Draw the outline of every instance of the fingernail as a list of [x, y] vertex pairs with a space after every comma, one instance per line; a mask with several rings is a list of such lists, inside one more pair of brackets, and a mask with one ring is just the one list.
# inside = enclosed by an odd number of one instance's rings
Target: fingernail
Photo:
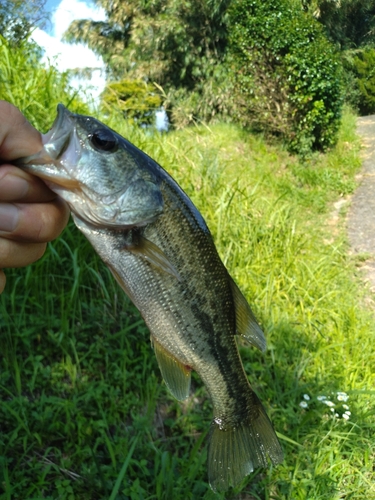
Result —
[[5, 232], [12, 232], [17, 226], [19, 219], [19, 212], [18, 208], [14, 205], [6, 203], [0, 203], [0, 231]]
[[22, 199], [24, 195], [28, 192], [29, 188], [28, 182], [24, 179], [16, 175], [11, 174], [7, 174], [1, 179], [0, 186], [0, 195], [3, 202], [7, 200], [12, 201], [18, 199]]

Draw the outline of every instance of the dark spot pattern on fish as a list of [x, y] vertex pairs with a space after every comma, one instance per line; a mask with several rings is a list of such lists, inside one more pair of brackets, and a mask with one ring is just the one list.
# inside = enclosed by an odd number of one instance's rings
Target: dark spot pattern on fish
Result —
[[[173, 179], [156, 162], [125, 139], [93, 118], [72, 114], [59, 104], [57, 120], [44, 138], [44, 147], [40, 154], [32, 155], [22, 163], [31, 172], [58, 185], [56, 191], [70, 205], [75, 223], [90, 241], [117, 281], [139, 310], [150, 330], [158, 362], [167, 385], [178, 400], [189, 396], [190, 367], [198, 372], [212, 399], [214, 410], [208, 453], [208, 477], [212, 488], [223, 490], [236, 485], [256, 467], [267, 466], [267, 455], [275, 465], [282, 460], [283, 454], [272, 426], [258, 398], [251, 388], [242, 366], [235, 339], [236, 328], [262, 350], [266, 346], [262, 332], [253, 334], [255, 320], [242, 294], [231, 279], [218, 254], [206, 223], [192, 202]], [[105, 139], [106, 145], [101, 152], [100, 136]], [[99, 136], [91, 142], [95, 132]]]

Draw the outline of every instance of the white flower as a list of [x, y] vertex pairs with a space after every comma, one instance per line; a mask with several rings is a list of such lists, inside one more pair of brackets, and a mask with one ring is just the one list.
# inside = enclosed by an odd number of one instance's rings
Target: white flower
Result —
[[306, 401], [309, 401], [310, 400], [310, 396], [308, 394], [304, 394], [303, 397]]
[[307, 402], [303, 401], [302, 400], [299, 404], [299, 406], [303, 408], [307, 408], [308, 406]]
[[323, 403], [330, 407], [334, 407], [335, 405], [336, 404], [328, 400], [323, 400]]
[[317, 400], [322, 401], [326, 400], [328, 398], [325, 396], [319, 396], [318, 395]]
[[344, 392], [337, 392], [337, 398], [339, 401], [343, 401], [346, 402], [349, 398], [349, 396]]
[[346, 420], [349, 420], [350, 416], [347, 412], [343, 414], [342, 417], [343, 418]]
[[345, 404], [342, 405], [344, 409], [349, 410], [349, 406]]

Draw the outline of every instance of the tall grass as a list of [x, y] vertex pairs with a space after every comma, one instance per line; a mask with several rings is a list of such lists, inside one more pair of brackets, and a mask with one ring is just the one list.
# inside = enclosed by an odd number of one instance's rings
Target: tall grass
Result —
[[0, 35], [0, 98], [10, 102], [22, 110], [25, 115], [33, 124], [37, 128], [43, 132], [51, 126], [51, 117], [55, 116], [57, 104], [61, 102], [74, 111], [84, 113], [88, 112], [89, 106], [82, 101], [77, 92], [72, 89], [69, 84], [69, 72], [60, 73], [52, 66], [41, 65], [39, 61], [40, 49], [34, 44], [27, 42], [20, 42], [20, 47], [12, 46]]
[[[161, 163], [186, 190], [208, 222], [224, 262], [247, 297], [267, 334], [268, 350], [264, 355], [245, 345], [240, 346], [242, 358], [252, 384], [267, 407], [285, 451], [285, 462], [272, 469], [255, 471], [240, 487], [221, 495], [210, 492], [206, 472], [206, 436], [211, 416], [211, 403], [198, 377], [193, 376], [191, 397], [181, 405], [166, 392], [150, 346], [148, 332], [141, 319], [82, 236], [70, 225], [38, 263], [23, 270], [7, 270], [8, 284], [0, 302], [0, 499], [155, 499], [159, 500], [214, 499], [375, 499], [373, 463], [375, 447], [373, 398], [374, 394], [375, 338], [373, 313], [365, 308], [368, 292], [356, 276], [356, 260], [348, 255], [342, 217], [332, 232], [331, 218], [332, 202], [353, 192], [359, 163], [353, 116], [348, 113], [344, 119], [338, 146], [329, 155], [314, 157], [303, 165], [280, 148], [267, 145], [261, 137], [249, 135], [235, 126], [198, 127], [163, 135], [133, 129], [114, 116], [103, 119]], [[28, 118], [46, 128], [53, 122], [61, 77], [56, 75], [56, 91], [38, 119], [45, 86], [33, 95], [35, 105]], [[9, 94], [19, 106], [24, 102], [17, 82]]]

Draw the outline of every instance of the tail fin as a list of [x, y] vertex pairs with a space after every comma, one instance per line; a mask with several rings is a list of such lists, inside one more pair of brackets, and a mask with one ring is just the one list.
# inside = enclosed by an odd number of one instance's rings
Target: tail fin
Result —
[[226, 424], [225, 428], [215, 421], [212, 422], [208, 454], [208, 476], [211, 487], [214, 491], [226, 491], [230, 485], [235, 486], [256, 468], [261, 467], [267, 467], [267, 454], [274, 465], [282, 462], [283, 458], [282, 450], [271, 423], [259, 400], [259, 413], [255, 419], [253, 415], [244, 419], [233, 427]]

